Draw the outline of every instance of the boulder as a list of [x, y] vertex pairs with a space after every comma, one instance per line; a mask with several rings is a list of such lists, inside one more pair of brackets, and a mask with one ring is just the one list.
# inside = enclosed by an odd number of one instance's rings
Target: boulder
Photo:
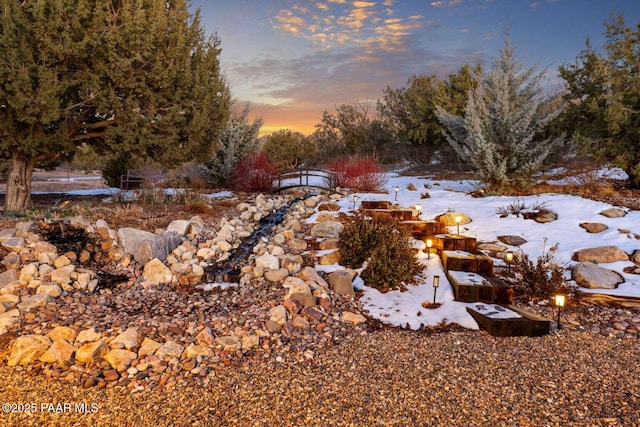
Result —
[[215, 339], [215, 343], [222, 346], [224, 351], [233, 351], [240, 350], [242, 346], [242, 342], [238, 337], [232, 336], [222, 336]]
[[572, 275], [578, 285], [586, 288], [595, 289], [615, 289], [619, 284], [624, 282], [624, 278], [619, 273], [599, 266], [590, 262], [581, 262], [574, 267]]
[[330, 239], [326, 239], [322, 240], [319, 244], [319, 249], [322, 250], [338, 249], [340, 247], [340, 243], [339, 239], [332, 238]]
[[104, 359], [111, 365], [111, 367], [119, 372], [125, 371], [130, 365], [133, 360], [137, 358], [137, 354], [131, 351], [123, 349], [113, 349], [104, 355]]
[[624, 210], [619, 208], [609, 208], [599, 213], [599, 214], [609, 218], [619, 218], [623, 217], [628, 213]]
[[19, 275], [19, 280], [28, 283], [35, 278], [38, 274], [38, 263], [35, 262], [24, 265], [22, 268]]
[[286, 278], [283, 284], [284, 288], [288, 289], [288, 295], [296, 294], [300, 294], [311, 295], [311, 289], [308, 283], [303, 280], [303, 279], [291, 276]]
[[279, 269], [271, 270], [267, 270], [264, 274], [264, 279], [270, 282], [276, 283], [280, 282], [289, 276], [289, 270], [286, 269], [288, 268], [280, 268]]
[[528, 241], [520, 236], [510, 235], [502, 235], [504, 236], [499, 236], [497, 237], [499, 241], [508, 245], [513, 246], [519, 246], [527, 242]]
[[318, 261], [320, 265], [332, 265], [340, 262], [341, 257], [341, 253], [340, 250], [333, 250], [330, 252], [326, 253], [319, 256], [319, 260]]
[[51, 297], [56, 298], [62, 295], [62, 289], [59, 284], [51, 282], [46, 282], [39, 285], [36, 291], [36, 294], [45, 294]]
[[277, 306], [272, 308], [268, 313], [270, 317], [269, 320], [282, 326], [286, 321], [288, 317], [288, 313], [287, 308], [282, 305]]
[[130, 350], [138, 346], [139, 334], [138, 329], [132, 327], [127, 329], [114, 338], [110, 343], [110, 347], [114, 349], [125, 348]]
[[314, 225], [311, 230], [311, 234], [313, 237], [338, 238], [344, 227], [340, 222], [334, 221], [324, 221], [326, 222], [321, 222]]
[[40, 358], [41, 361], [47, 363], [52, 363], [56, 362], [61, 365], [66, 366], [71, 364], [71, 361], [75, 348], [64, 339], [54, 340], [54, 341], [50, 348], [41, 355]]
[[477, 249], [479, 250], [493, 252], [503, 252], [507, 250], [507, 247], [504, 246], [499, 244], [493, 243], [481, 243], [477, 245]]
[[555, 221], [558, 219], [558, 214], [552, 210], [543, 209], [538, 211], [532, 212], [525, 212], [523, 215], [525, 219], [532, 219], [539, 223], [547, 223]]
[[15, 236], [17, 229], [15, 228], [6, 228], [1, 230], [0, 231], [0, 242], [2, 242]]
[[343, 270], [339, 271], [335, 271], [329, 275], [328, 280], [330, 287], [333, 291], [340, 295], [346, 296], [347, 295], [354, 295], [355, 293], [353, 288], [351, 275], [347, 272]]
[[324, 289], [328, 289], [328, 284], [318, 273], [313, 267], [306, 266], [299, 272], [298, 277], [304, 280], [313, 282], [317, 284]]
[[143, 240], [139, 243], [132, 255], [137, 262], [143, 265], [155, 258], [164, 261], [171, 252], [182, 243], [182, 239], [181, 235], [173, 231], [161, 236], [153, 235], [154, 237]]
[[280, 261], [277, 256], [270, 254], [266, 253], [256, 258], [255, 262], [256, 266], [261, 267], [265, 269], [275, 270], [280, 268]]
[[258, 346], [259, 344], [260, 339], [258, 335], [246, 335], [242, 337], [241, 342], [241, 348], [245, 350], [249, 350], [253, 348]]
[[11, 270], [13, 269], [17, 271], [21, 268], [22, 264], [22, 259], [19, 254], [15, 253], [10, 253], [4, 257], [0, 263], [4, 265], [7, 270]]
[[180, 235], [180, 236], [184, 236], [188, 234], [191, 227], [191, 220], [172, 220], [167, 226], [164, 233], [165, 235], [169, 233], [174, 232]]
[[634, 251], [631, 257], [631, 261], [638, 265], [640, 265], [640, 249], [638, 249]]
[[147, 240], [152, 240], [159, 237], [153, 233], [146, 231], [130, 227], [123, 227], [118, 230], [117, 235], [119, 245], [121, 246], [125, 253], [133, 255], [136, 250], [142, 241]]
[[33, 334], [31, 335], [25, 335], [17, 338], [11, 346], [9, 355], [7, 361], [8, 366], [27, 365], [37, 360], [52, 345], [52, 341], [48, 338], [40, 335]]
[[0, 273], [0, 289], [6, 287], [4, 286], [10, 285], [14, 282], [18, 280], [19, 280], [19, 275], [18, 270], [14, 269], [10, 269]]
[[141, 358], [148, 355], [154, 355], [159, 348], [160, 348], [162, 344], [152, 339], [145, 337], [142, 343], [138, 352], [138, 356]]
[[167, 341], [159, 347], [157, 351], [155, 352], [155, 356], [163, 358], [180, 358], [181, 355], [184, 349], [184, 347], [173, 341]]
[[17, 309], [12, 309], [0, 314], [0, 329], [8, 329], [15, 326], [19, 326], [21, 317], [20, 316], [20, 311]]
[[620, 261], [629, 261], [629, 256], [623, 251], [615, 246], [604, 246], [592, 248], [583, 249], [575, 253], [573, 257], [574, 261], [583, 262], [610, 263]]
[[301, 269], [304, 262], [302, 256], [293, 254], [285, 254], [280, 257], [280, 263], [281, 267], [287, 269], [289, 273], [294, 274], [298, 273]]
[[22, 311], [27, 311], [36, 308], [44, 307], [50, 299], [50, 296], [46, 294], [36, 294], [27, 297], [23, 297], [20, 303], [16, 306]]
[[458, 224], [455, 219], [459, 216], [460, 220], [459, 225], [463, 225], [471, 223], [472, 221], [467, 215], [461, 212], [447, 212], [436, 216], [435, 219], [446, 226], [457, 226]]
[[72, 273], [74, 273], [76, 268], [74, 264], [69, 264], [56, 269], [51, 272], [51, 282], [57, 283], [61, 285], [65, 285], [70, 284], [72, 280], [71, 277]]
[[196, 335], [196, 339], [199, 344], [210, 346], [214, 344], [215, 338], [210, 327], [205, 327]]
[[63, 326], [57, 326], [46, 335], [49, 338], [53, 341], [64, 340], [70, 343], [74, 342], [78, 333], [75, 329], [69, 327]]
[[213, 355], [213, 352], [208, 346], [196, 344], [190, 344], [185, 350], [185, 357], [190, 358], [195, 358], [199, 356], [209, 357]]
[[580, 223], [579, 226], [587, 231], [587, 232], [597, 234], [595, 233], [599, 233], [608, 229], [607, 225], [600, 223], [596, 223], [587, 222], [583, 223]]
[[76, 343], [81, 344], [88, 342], [91, 342], [100, 340], [101, 336], [101, 334], [96, 331], [94, 327], [89, 329], [83, 330], [79, 332], [75, 340]]
[[21, 237], [12, 237], [5, 240], [1, 243], [2, 246], [8, 250], [13, 252], [20, 253], [21, 251], [25, 246], [25, 239]]
[[102, 357], [107, 353], [108, 347], [106, 343], [102, 341], [97, 341], [93, 342], [90, 342], [83, 345], [76, 350], [75, 360], [85, 363], [90, 363], [94, 362], [96, 358]]
[[152, 260], [145, 264], [143, 271], [143, 277], [145, 281], [150, 282], [155, 284], [168, 283], [172, 282], [173, 275], [170, 269], [161, 261], [157, 258], [152, 259]]
[[366, 318], [362, 315], [357, 313], [347, 312], [346, 311], [342, 313], [341, 320], [342, 321], [346, 323], [350, 323], [356, 326], [366, 321]]

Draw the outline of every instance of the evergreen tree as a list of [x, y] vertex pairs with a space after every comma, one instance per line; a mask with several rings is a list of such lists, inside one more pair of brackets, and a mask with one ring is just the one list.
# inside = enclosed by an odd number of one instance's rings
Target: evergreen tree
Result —
[[213, 157], [205, 166], [207, 172], [215, 185], [230, 185], [229, 181], [232, 177], [236, 166], [250, 154], [259, 150], [259, 132], [263, 122], [261, 118], [257, 118], [251, 124], [247, 118], [250, 111], [248, 103], [242, 110], [232, 108], [230, 116], [222, 130], [219, 141], [219, 146]]
[[283, 129], [273, 133], [265, 139], [265, 144], [263, 150], [270, 160], [280, 171], [294, 170], [300, 166], [305, 159], [313, 155], [313, 146], [309, 139], [299, 132], [293, 132], [288, 129]]
[[36, 0], [30, 1], [0, 0], [0, 106], [0, 155], [11, 159], [4, 210], [21, 211], [28, 207], [31, 191], [31, 179], [34, 167], [42, 162], [72, 157], [76, 147], [84, 143], [95, 145], [101, 152], [153, 158], [169, 166], [184, 160], [211, 156], [219, 130], [227, 115], [229, 92], [219, 67], [220, 46], [217, 37], [206, 38], [200, 24], [199, 11], [191, 16], [186, 0], [159, 2], [139, 0], [102, 2], [95, 0]]
[[623, 16], [615, 16], [606, 24], [604, 52], [597, 52], [587, 40], [586, 49], [581, 52], [574, 64], [561, 66], [560, 73], [567, 85], [567, 93], [565, 99], [569, 106], [562, 122], [572, 132], [572, 140], [587, 152], [598, 160], [609, 161], [621, 168], [629, 175], [629, 183], [631, 187], [640, 188], [640, 67], [640, 23], [634, 29], [627, 26]]
[[553, 147], [563, 140], [563, 136], [541, 140], [539, 136], [547, 124], [560, 113], [560, 108], [548, 109], [549, 101], [541, 95], [542, 74], [534, 74], [534, 68], [523, 70], [522, 64], [516, 60], [514, 49], [507, 39], [506, 44], [488, 75], [479, 80], [476, 88], [470, 92], [463, 117], [455, 115], [438, 106], [436, 113], [439, 120], [447, 128], [446, 139], [462, 159], [469, 162], [477, 172], [481, 180], [490, 187], [501, 191], [511, 186], [522, 187], [526, 185], [532, 174], [538, 171]]

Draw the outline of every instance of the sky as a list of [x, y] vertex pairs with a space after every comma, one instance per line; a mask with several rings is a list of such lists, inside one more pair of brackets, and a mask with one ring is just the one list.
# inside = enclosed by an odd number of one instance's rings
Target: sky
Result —
[[373, 113], [377, 99], [382, 99], [385, 87], [402, 88], [412, 75], [435, 75], [442, 78], [457, 72], [462, 65], [480, 63], [488, 70], [503, 45], [507, 31], [520, 61], [548, 74], [548, 86], [562, 88], [557, 69], [561, 64], [573, 63], [589, 38], [595, 47], [602, 46], [604, 27], [612, 13], [624, 15], [628, 26], [640, 23], [640, 0], [229, 0], [191, 0], [192, 9], [200, 8], [203, 25], [208, 34], [217, 33], [222, 43], [221, 63], [234, 98], [242, 105], [249, 103], [252, 117], [263, 117], [262, 135], [284, 128], [309, 135], [321, 120], [323, 111], [334, 113], [336, 106], [343, 104], [368, 103]]

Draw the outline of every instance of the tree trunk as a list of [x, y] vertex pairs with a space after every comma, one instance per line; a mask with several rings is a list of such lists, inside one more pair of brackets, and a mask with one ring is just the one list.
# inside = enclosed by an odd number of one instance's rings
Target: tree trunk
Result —
[[32, 186], [32, 179], [34, 168], [34, 159], [21, 153], [13, 152], [12, 155], [6, 188], [6, 193], [4, 207], [5, 212], [23, 212], [29, 206]]

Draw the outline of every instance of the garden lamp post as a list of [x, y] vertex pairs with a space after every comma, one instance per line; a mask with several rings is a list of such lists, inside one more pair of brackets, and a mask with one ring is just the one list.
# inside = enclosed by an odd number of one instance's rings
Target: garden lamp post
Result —
[[358, 197], [359, 196], [355, 195], [353, 197], [353, 209], [351, 210], [355, 210], [356, 203], [358, 199]]
[[560, 323], [561, 317], [561, 311], [565, 304], [565, 296], [559, 294], [555, 296], [555, 303], [558, 308], [557, 327], [557, 329], [561, 329], [561, 321]]
[[432, 249], [433, 244], [433, 240], [431, 239], [427, 239], [426, 244], [426, 245], [428, 249], [428, 259], [430, 259], [431, 247]]
[[506, 260], [508, 267], [508, 272], [510, 275], [511, 264], [513, 260], [513, 253], [511, 252], [507, 252], [506, 255]]
[[460, 229], [461, 215], [455, 215], [454, 218], [455, 221], [457, 226], [457, 234], [460, 235]]
[[439, 286], [439, 275], [434, 275], [433, 279], [434, 297], [433, 303], [435, 306], [436, 302], [436, 297], [437, 289]]
[[394, 201], [397, 201], [398, 196], [399, 188], [397, 185], [394, 190], [395, 192], [395, 196]]
[[421, 214], [422, 206], [421, 204], [416, 204], [415, 207], [416, 212], [417, 210], [417, 216], [419, 220]]

